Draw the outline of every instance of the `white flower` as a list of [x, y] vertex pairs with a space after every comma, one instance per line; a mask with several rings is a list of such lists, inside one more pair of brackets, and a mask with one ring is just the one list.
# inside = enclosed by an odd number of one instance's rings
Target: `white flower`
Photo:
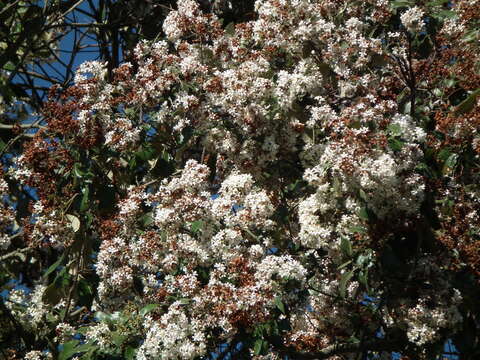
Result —
[[400, 18], [402, 23], [408, 30], [412, 32], [416, 32], [420, 31], [424, 27], [424, 23], [423, 19], [424, 13], [421, 9], [417, 7], [414, 7], [409, 9], [402, 14]]

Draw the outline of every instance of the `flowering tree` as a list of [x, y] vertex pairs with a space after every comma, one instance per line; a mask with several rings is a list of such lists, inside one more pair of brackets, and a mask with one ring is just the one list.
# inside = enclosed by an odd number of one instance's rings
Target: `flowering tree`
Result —
[[163, 22], [164, 40], [139, 42], [131, 62], [120, 65], [109, 79], [107, 63], [87, 62], [77, 70], [74, 86], [63, 92], [54, 87], [42, 112], [45, 125], [25, 146], [12, 167], [4, 172], [0, 190], [7, 198], [12, 181], [37, 190], [39, 200], [31, 203], [30, 216], [19, 218], [7, 202], [1, 210], [2, 271], [11, 274], [23, 273], [33, 291], [10, 289], [0, 307], [5, 324], [3, 352], [31, 359], [55, 358], [206, 359], [212, 351], [220, 358], [293, 359], [333, 359], [386, 358], [395, 350], [412, 359], [436, 359], [447, 339], [453, 339], [463, 359], [477, 358], [479, 349], [480, 238], [479, 219], [480, 88], [479, 1], [450, 1], [256, 0], [255, 13], [239, 22], [226, 24], [191, 0], [182, 0]]

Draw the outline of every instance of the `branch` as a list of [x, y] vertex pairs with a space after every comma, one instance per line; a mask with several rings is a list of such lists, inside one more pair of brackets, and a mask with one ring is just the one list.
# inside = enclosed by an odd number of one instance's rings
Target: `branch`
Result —
[[298, 351], [291, 347], [286, 347], [280, 350], [280, 354], [289, 356], [295, 359], [315, 360], [326, 359], [334, 355], [349, 353], [356, 353], [360, 351], [393, 351], [398, 350], [399, 347], [398, 342], [389, 340], [379, 339], [370, 341], [353, 343], [338, 343], [328, 346], [323, 349], [316, 352], [306, 352]]
[[27, 252], [32, 249], [28, 248], [18, 249], [13, 251], [7, 254], [0, 257], [0, 262], [2, 262], [7, 259], [13, 257], [20, 255]]
[[[16, 141], [23, 137], [27, 137], [32, 138], [36, 135], [34, 134], [28, 134], [24, 132], [18, 135], [14, 138], [9, 141], [8, 142], [4, 148], [0, 151], [0, 158], [3, 156]], [[27, 124], [30, 125], [24, 129], [27, 130], [40, 124], [40, 123], [44, 120], [40, 119], [31, 124]]]
[[24, 128], [28, 129], [32, 128], [47, 129], [47, 127], [38, 124], [33, 126], [30, 124], [6, 124], [0, 123], [0, 129], [9, 129], [20, 128]]

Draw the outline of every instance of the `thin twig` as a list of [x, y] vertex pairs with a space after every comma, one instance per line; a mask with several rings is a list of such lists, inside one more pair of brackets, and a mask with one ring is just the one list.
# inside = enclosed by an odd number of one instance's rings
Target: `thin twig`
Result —
[[[30, 248], [26, 247], [28, 248], [19, 249], [15, 250], [0, 257], [0, 261], [4, 261], [12, 257], [18, 256], [27, 252], [31, 250], [31, 248]], [[9, 238], [12, 239], [12, 238], [13, 237]]]

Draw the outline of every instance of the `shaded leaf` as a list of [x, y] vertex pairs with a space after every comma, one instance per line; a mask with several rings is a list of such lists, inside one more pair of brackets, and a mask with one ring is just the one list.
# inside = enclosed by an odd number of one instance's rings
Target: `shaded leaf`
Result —
[[455, 115], [460, 115], [466, 113], [470, 111], [474, 108], [476, 103], [476, 99], [480, 94], [480, 88], [477, 89], [468, 95], [469, 96], [456, 107], [454, 111]]
[[275, 304], [278, 309], [284, 314], [286, 313], [284, 304], [283, 303], [281, 300], [281, 298], [277, 296], [274, 301], [275, 301]]
[[145, 316], [146, 315], [157, 308], [158, 308], [159, 305], [157, 304], [148, 304], [139, 311], [139, 313], [141, 316]]
[[342, 298], [345, 298], [346, 296], [346, 291], [348, 282], [350, 281], [354, 274], [354, 270], [351, 270], [351, 271], [344, 273], [341, 278], [339, 284], [339, 293]]

